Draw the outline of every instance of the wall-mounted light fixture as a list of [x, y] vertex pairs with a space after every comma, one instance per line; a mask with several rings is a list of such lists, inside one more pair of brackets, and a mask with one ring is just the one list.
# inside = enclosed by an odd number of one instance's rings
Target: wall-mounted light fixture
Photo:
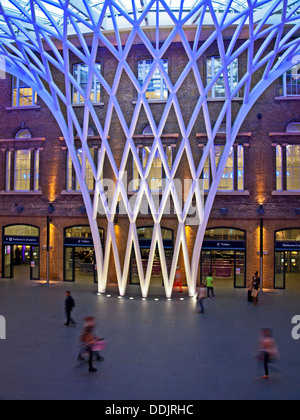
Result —
[[20, 213], [22, 213], [24, 210], [24, 206], [18, 206], [17, 208], [17, 212]]
[[262, 114], [260, 113], [257, 114], [257, 119], [260, 120], [262, 119]]
[[48, 209], [48, 213], [52, 213], [51, 214], [55, 211], [55, 208], [52, 203], [49, 203]]
[[228, 208], [224, 207], [220, 208], [220, 214], [223, 215], [227, 215], [228, 213]]
[[262, 215], [263, 215], [265, 214], [265, 210], [263, 204], [260, 204], [258, 208], [257, 209], [257, 214]]
[[79, 209], [79, 210], [81, 214], [85, 214], [86, 213], [86, 209], [85, 206], [81, 206]]

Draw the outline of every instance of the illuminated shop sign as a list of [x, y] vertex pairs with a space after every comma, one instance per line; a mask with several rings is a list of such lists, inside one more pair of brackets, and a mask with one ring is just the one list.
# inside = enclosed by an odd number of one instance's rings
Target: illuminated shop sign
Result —
[[245, 249], [245, 241], [236, 241], [218, 240], [204, 240], [203, 243], [202, 249], [223, 249], [238, 250]]
[[281, 250], [288, 251], [300, 251], [300, 241], [276, 241], [276, 250], [279, 251], [283, 251]]
[[3, 238], [3, 242], [4, 244], [13, 245], [39, 245], [39, 237], [25, 236], [9, 235], [5, 235]]
[[82, 238], [84, 237], [73, 238], [67, 237], [69, 238], [65, 238], [65, 245], [68, 246], [89, 246], [93, 247], [94, 246], [92, 238]]

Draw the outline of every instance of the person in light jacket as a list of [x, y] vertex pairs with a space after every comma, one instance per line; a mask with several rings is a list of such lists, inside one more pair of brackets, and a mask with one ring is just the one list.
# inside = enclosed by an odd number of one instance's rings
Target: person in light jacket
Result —
[[198, 292], [198, 297], [197, 295], [198, 302], [200, 306], [200, 310], [199, 313], [204, 313], [204, 308], [203, 301], [206, 297], [206, 289], [205, 285], [201, 283], [200, 286], [200, 288]]

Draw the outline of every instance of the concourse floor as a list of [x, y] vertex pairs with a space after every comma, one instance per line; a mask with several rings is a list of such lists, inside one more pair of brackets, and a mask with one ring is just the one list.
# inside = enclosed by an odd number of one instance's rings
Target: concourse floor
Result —
[[[6, 339], [0, 340], [0, 400], [68, 400], [141, 401], [260, 400], [300, 400], [300, 340], [292, 339], [292, 318], [300, 312], [300, 291], [265, 291], [260, 296], [258, 307], [248, 304], [245, 290], [215, 288], [216, 299], [205, 301], [205, 313], [200, 315], [194, 299], [176, 294], [170, 302], [161, 295], [155, 300], [155, 294], [145, 301], [133, 294], [119, 300], [117, 293], [97, 296], [95, 285], [56, 283], [45, 284], [37, 282], [0, 279], [0, 315], [6, 319]], [[83, 318], [89, 315], [96, 316], [99, 334], [107, 339], [108, 344], [103, 354], [105, 361], [93, 363], [99, 371], [89, 374], [87, 362], [77, 362], [78, 344]], [[280, 353], [280, 358], [274, 367], [278, 370], [271, 370], [269, 379], [262, 379], [263, 367], [258, 365], [254, 357], [260, 330], [264, 327], [272, 328]], [[75, 327], [65, 327], [64, 302], [66, 289], [70, 290], [76, 302], [73, 318], [78, 322]]]

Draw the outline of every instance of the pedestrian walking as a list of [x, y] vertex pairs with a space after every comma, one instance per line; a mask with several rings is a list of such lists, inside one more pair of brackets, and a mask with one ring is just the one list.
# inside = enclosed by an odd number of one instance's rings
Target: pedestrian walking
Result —
[[198, 292], [198, 296], [197, 297], [200, 308], [199, 314], [200, 313], [204, 313], [204, 307], [203, 302], [206, 297], [206, 289], [205, 285], [201, 283], [200, 286], [200, 288]]
[[261, 329], [261, 332], [259, 341], [258, 352], [258, 361], [262, 362], [264, 367], [264, 376], [261, 377], [266, 380], [269, 376], [269, 363], [274, 363], [278, 359], [279, 355], [278, 349], [273, 336], [272, 330], [268, 328]]
[[77, 323], [72, 319], [71, 314], [71, 313], [75, 306], [75, 301], [71, 295], [71, 293], [70, 291], [66, 291], [65, 308], [66, 316], [67, 320], [65, 324], [67, 327], [68, 325], [69, 327], [70, 323], [74, 325]]
[[211, 296], [211, 298], [214, 299], [215, 297], [214, 292], [214, 288], [213, 283], [214, 285], [214, 280], [212, 276], [212, 272], [211, 274], [210, 272], [206, 278], [207, 296], [208, 299], [210, 299], [210, 294]]
[[258, 275], [258, 272], [256, 271], [252, 281], [252, 289], [251, 293], [252, 301], [252, 306], [256, 306], [258, 301], [259, 290], [260, 284], [260, 279]]
[[179, 292], [181, 293], [183, 292], [182, 285], [181, 275], [180, 271], [180, 267], [178, 266], [176, 270], [175, 281], [174, 286], [180, 287], [179, 288]]
[[97, 337], [95, 330], [96, 326], [95, 318], [91, 316], [84, 318], [85, 322], [83, 328], [80, 338], [80, 344], [81, 348], [79, 354], [77, 358], [78, 361], [82, 361], [86, 359], [84, 359], [84, 354], [88, 353], [89, 357], [89, 372], [95, 372], [98, 370], [93, 367], [93, 358], [95, 354], [97, 361], [102, 361], [105, 359], [100, 355], [99, 350], [104, 349], [106, 342], [101, 338]]

